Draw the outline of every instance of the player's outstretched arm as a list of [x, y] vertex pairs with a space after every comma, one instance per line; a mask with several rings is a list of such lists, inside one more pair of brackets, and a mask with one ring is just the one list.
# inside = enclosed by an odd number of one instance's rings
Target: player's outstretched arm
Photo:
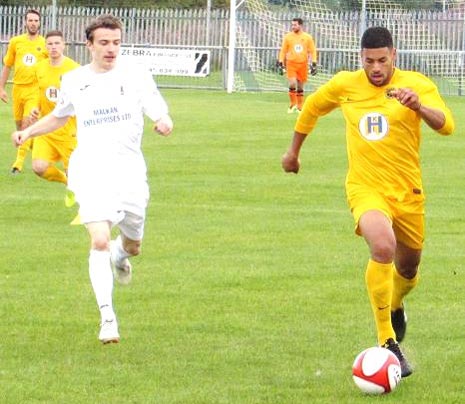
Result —
[[154, 129], [155, 131], [164, 136], [167, 136], [171, 134], [173, 127], [173, 122], [170, 116], [168, 115], [163, 115], [159, 120], [155, 122]]
[[417, 93], [413, 90], [409, 88], [400, 88], [390, 92], [391, 96], [396, 98], [401, 104], [408, 108], [409, 108], [418, 113], [428, 126], [435, 130], [443, 128], [446, 122], [446, 116], [441, 110], [433, 108], [428, 107], [421, 104], [421, 101]]
[[[432, 108], [422, 105], [419, 106], [418, 112], [427, 125], [431, 127], [432, 129], [437, 130], [443, 128], [446, 122], [446, 118], [443, 112], [437, 109]], [[448, 133], [449, 134], [452, 132]]]
[[300, 162], [299, 158], [300, 150], [305, 140], [307, 135], [296, 131], [295, 130], [292, 142], [287, 152], [283, 155], [282, 160], [282, 167], [285, 172], [292, 172], [297, 174], [300, 168]]
[[20, 131], [16, 131], [12, 133], [12, 140], [15, 147], [17, 147], [24, 143], [27, 139], [49, 133], [59, 128], [65, 124], [68, 119], [68, 116], [62, 117], [57, 117], [52, 114], [49, 114], [44, 117], [30, 126], [25, 129]]

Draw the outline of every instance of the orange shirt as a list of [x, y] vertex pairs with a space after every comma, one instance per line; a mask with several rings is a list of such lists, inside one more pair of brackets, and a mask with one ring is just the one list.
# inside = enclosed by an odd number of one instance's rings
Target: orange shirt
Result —
[[298, 33], [291, 31], [284, 36], [282, 45], [279, 56], [279, 61], [284, 63], [285, 65], [289, 62], [296, 63], [302, 63], [317, 62], [317, 52], [314, 40], [310, 34], [302, 31]]

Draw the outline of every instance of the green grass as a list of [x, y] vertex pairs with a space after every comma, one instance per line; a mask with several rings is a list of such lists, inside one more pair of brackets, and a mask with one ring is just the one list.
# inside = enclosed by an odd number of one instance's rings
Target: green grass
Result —
[[13, 128], [9, 106], [0, 102], [1, 157], [0, 174], [1, 229], [0, 280], [0, 403], [271, 403], [462, 403], [465, 392], [463, 377], [465, 360], [464, 309], [465, 204], [464, 200], [465, 146], [462, 98], [447, 98], [457, 120], [456, 135], [445, 139], [426, 129], [422, 149], [425, 187], [427, 191], [427, 237], [421, 269], [422, 281], [408, 299], [409, 328], [404, 348], [417, 371], [387, 397], [363, 397], [351, 380], [351, 364], [358, 351], [375, 344], [375, 331], [364, 283], [364, 270], [369, 253], [363, 241], [355, 236], [343, 189], [346, 166], [343, 120], [339, 110], [322, 119], [303, 149], [301, 173], [296, 176], [282, 173], [279, 160], [289, 144], [295, 116], [287, 116], [287, 93], [229, 94], [222, 92], [163, 90], [176, 125], [172, 137], [165, 139], [147, 130], [143, 146], [148, 164], [152, 197], [149, 208], [142, 256], [133, 259], [136, 274], [130, 287], [115, 286], [114, 297], [122, 338], [120, 345], [101, 346], [97, 339], [99, 316], [87, 273], [88, 239], [84, 228], [67, 225], [76, 212], [63, 207], [64, 186], [40, 180], [30, 170], [30, 158], [24, 173], [15, 177], [7, 173], [16, 153], [8, 137]]

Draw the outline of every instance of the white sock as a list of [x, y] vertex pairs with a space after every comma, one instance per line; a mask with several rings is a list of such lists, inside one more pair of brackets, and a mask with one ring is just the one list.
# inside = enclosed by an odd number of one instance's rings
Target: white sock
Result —
[[115, 318], [112, 302], [113, 280], [113, 276], [110, 261], [110, 251], [99, 251], [94, 249], [90, 251], [89, 258], [89, 274], [91, 282], [100, 312], [103, 320], [110, 320]]
[[110, 243], [111, 259], [113, 263], [117, 266], [120, 266], [121, 262], [126, 258], [130, 257], [130, 254], [126, 252], [123, 247], [121, 235], [119, 235], [116, 239], [111, 241]]

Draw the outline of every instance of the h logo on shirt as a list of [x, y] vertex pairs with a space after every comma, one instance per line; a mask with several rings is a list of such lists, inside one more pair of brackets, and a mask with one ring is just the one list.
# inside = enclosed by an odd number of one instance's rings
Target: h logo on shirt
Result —
[[367, 129], [368, 133], [374, 132], [378, 133], [382, 132], [383, 128], [383, 121], [380, 116], [369, 116], [366, 123], [367, 125]]
[[36, 62], [36, 57], [32, 54], [25, 54], [22, 59], [23, 64], [26, 66], [33, 66]]
[[47, 88], [45, 92], [47, 99], [52, 102], [56, 102], [58, 98], [59, 92], [59, 91], [56, 87], [50, 86], [52, 87]]
[[368, 140], [373, 141], [379, 140], [386, 136], [388, 132], [389, 127], [388, 122], [384, 115], [377, 113], [368, 113], [361, 118], [359, 122], [359, 129], [361, 136]]

